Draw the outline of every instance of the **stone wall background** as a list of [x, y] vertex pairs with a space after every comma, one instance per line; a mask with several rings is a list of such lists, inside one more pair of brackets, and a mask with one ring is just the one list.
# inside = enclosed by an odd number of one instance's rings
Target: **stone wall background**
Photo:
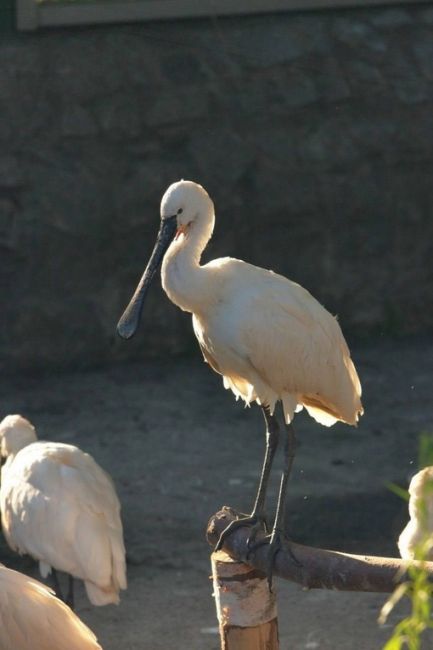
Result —
[[0, 326], [0, 367], [14, 370], [51, 367], [70, 367], [145, 356], [187, 353], [194, 344], [189, 317], [172, 306], [156, 284], [149, 299], [142, 328], [136, 340], [126, 343], [116, 339], [115, 325], [143, 269], [158, 229], [160, 195], [168, 184], [183, 177], [201, 181], [215, 200], [217, 212], [216, 232], [204, 260], [227, 254], [276, 270], [303, 284], [339, 318], [348, 336], [395, 335], [431, 331], [433, 323], [433, 261], [433, 8], [427, 6], [331, 11], [48, 31], [30, 35], [1, 34], [0, 55], [0, 283], [3, 295]]

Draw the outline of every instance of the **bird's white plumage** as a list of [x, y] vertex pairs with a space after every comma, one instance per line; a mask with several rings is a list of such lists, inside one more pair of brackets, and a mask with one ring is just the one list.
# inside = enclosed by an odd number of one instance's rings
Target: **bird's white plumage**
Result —
[[[432, 538], [433, 532], [433, 465], [425, 468], [412, 477], [409, 487], [409, 510], [410, 520], [402, 532], [399, 538], [398, 543], [400, 554], [403, 559], [414, 559], [419, 545], [424, 543], [428, 537]], [[431, 541], [430, 548], [427, 559], [433, 560], [433, 538]]]
[[[126, 575], [125, 552], [119, 502], [111, 479], [90, 456], [74, 446], [61, 443], [40, 441], [27, 444], [17, 452], [8, 456], [1, 473], [0, 500], [3, 532], [10, 547], [22, 554], [29, 554], [40, 562], [41, 573], [45, 578], [52, 567], [84, 580], [88, 597], [94, 605], [101, 605], [119, 602], [119, 589], [126, 589]], [[13, 438], [13, 430], [8, 426], [5, 432], [0, 422], [0, 438]]]
[[200, 266], [200, 256], [212, 233], [214, 225], [214, 205], [202, 187], [189, 181], [181, 181], [168, 189], [162, 200], [161, 216], [178, 213], [178, 235], [164, 257], [162, 268], [162, 284], [170, 299], [181, 308], [192, 313], [194, 330], [205, 358], [216, 371], [223, 375], [224, 385], [247, 403], [254, 401], [269, 406], [272, 413], [278, 400], [282, 400], [286, 421], [290, 423], [295, 412], [304, 407], [320, 423], [329, 426], [340, 420], [354, 425], [362, 413], [361, 386], [346, 343], [337, 321], [301, 286], [275, 273], [232, 258], [222, 258]]
[[0, 650], [102, 650], [94, 634], [74, 613], [70, 608], [52, 594], [53, 592], [37, 581], [16, 571], [11, 570], [0, 564]]

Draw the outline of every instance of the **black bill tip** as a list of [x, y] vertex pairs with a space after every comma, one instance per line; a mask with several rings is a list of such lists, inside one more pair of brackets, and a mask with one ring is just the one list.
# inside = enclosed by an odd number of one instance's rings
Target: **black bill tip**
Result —
[[134, 323], [130, 320], [122, 317], [118, 324], [116, 330], [121, 339], [128, 340], [133, 337], [137, 329]]

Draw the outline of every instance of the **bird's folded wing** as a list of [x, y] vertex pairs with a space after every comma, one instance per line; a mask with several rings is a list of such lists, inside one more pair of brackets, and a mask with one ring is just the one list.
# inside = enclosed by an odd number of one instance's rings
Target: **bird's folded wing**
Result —
[[243, 327], [242, 335], [246, 352], [254, 367], [264, 381], [281, 394], [287, 393], [299, 396], [301, 402], [313, 409], [322, 409], [333, 418], [351, 422], [356, 421], [358, 411], [363, 412], [360, 400], [361, 386], [347, 346], [336, 318], [327, 311], [305, 289], [281, 277], [281, 281], [269, 282], [268, 291], [253, 296]]

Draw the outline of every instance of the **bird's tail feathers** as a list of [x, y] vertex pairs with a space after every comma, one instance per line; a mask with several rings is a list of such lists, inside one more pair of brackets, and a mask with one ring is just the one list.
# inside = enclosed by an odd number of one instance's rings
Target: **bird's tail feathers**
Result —
[[117, 590], [121, 589], [123, 590], [127, 588], [126, 565], [125, 554], [125, 550], [122, 531], [112, 529], [110, 532], [112, 557], [113, 569], [112, 568], [113, 583]]
[[89, 599], [94, 605], [101, 606], [109, 604], [118, 604], [120, 599], [119, 596], [119, 591], [127, 588], [125, 549], [123, 541], [122, 531], [117, 529], [111, 528], [109, 533], [112, 558], [112, 571], [110, 584], [105, 587], [101, 587], [90, 581], [85, 581], [85, 586]]
[[92, 604], [97, 606], [101, 606], [109, 604], [118, 604], [120, 599], [119, 598], [119, 593], [117, 589], [111, 585], [106, 588], [102, 588], [89, 581], [85, 581], [85, 586], [88, 597]]

